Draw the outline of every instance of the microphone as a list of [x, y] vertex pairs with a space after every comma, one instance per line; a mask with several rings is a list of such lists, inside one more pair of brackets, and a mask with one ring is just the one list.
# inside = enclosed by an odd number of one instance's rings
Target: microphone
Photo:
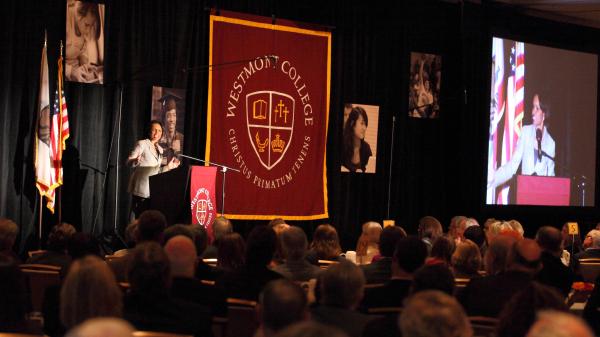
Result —
[[271, 55], [267, 55], [267, 59], [268, 58], [273, 61], [274, 65], [273, 63], [273, 68], [276, 68], [278, 63], [279, 57], [279, 56], [272, 54]]
[[536, 129], [536, 137], [538, 145], [538, 158], [540, 162], [542, 158], [542, 153], [541, 142], [543, 133], [541, 129]]

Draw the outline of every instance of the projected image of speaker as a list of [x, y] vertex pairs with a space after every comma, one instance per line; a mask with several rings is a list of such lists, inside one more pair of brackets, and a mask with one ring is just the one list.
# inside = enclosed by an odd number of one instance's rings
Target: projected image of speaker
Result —
[[494, 37], [492, 42], [489, 123], [486, 200], [486, 204], [509, 205], [594, 206], [596, 159], [597, 76], [598, 60], [597, 54], [549, 47], [525, 42]]

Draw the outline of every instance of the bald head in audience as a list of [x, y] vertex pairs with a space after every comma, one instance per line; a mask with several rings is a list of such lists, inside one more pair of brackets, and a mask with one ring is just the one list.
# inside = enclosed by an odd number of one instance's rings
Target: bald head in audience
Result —
[[287, 260], [296, 261], [304, 259], [307, 249], [308, 243], [306, 235], [302, 229], [296, 226], [290, 226], [289, 228], [281, 233], [281, 241], [283, 252]]
[[330, 267], [322, 273], [320, 279], [321, 293], [322, 297], [321, 300], [323, 304], [348, 309], [355, 309], [363, 298], [364, 287], [366, 282], [362, 270], [352, 262], [343, 261]]
[[562, 253], [562, 235], [561, 231], [556, 228], [549, 226], [543, 226], [537, 231], [536, 238], [536, 242], [538, 243], [542, 250], [547, 252], [555, 256], [560, 257]]
[[197, 255], [194, 243], [189, 237], [182, 235], [177, 235], [170, 239], [165, 245], [164, 249], [169, 259], [171, 266], [171, 275], [174, 277], [183, 277], [192, 278], [194, 275]]
[[286, 279], [280, 279], [269, 282], [262, 291], [259, 297], [258, 314], [264, 337], [272, 336], [279, 331], [293, 323], [302, 321], [308, 318], [308, 306], [306, 294], [300, 286]]
[[77, 326], [67, 333], [66, 337], [132, 337], [135, 329], [132, 325], [123, 319], [115, 318], [96, 318], [90, 319]]
[[525, 239], [515, 242], [510, 252], [509, 262], [506, 269], [517, 270], [533, 274], [537, 273], [541, 268], [541, 255], [542, 251], [537, 242], [531, 239]]
[[593, 337], [594, 335], [584, 321], [577, 317], [571, 314], [554, 311], [543, 311], [538, 314], [538, 319], [531, 328], [526, 336], [529, 337]]
[[432, 290], [427, 290], [416, 294], [407, 300], [404, 309], [399, 318], [399, 325], [402, 337], [471, 337], [473, 333], [470, 323], [463, 309], [455, 298], [440, 291]]

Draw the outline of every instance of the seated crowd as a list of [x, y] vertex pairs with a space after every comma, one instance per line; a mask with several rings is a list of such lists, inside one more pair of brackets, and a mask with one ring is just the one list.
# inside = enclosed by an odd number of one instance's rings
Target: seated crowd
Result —
[[[245, 239], [233, 230], [232, 222], [219, 216], [208, 231], [197, 225], [168, 225], [160, 212], [151, 210], [144, 213], [125, 230], [129, 247], [102, 257], [98, 242], [89, 234], [79, 233], [69, 224], [56, 225], [50, 232], [45, 250], [35, 252], [23, 264], [12, 248], [19, 228], [13, 221], [0, 218], [0, 331], [53, 336], [130, 336], [134, 330], [165, 332], [198, 336], [229, 335], [227, 326], [234, 303], [242, 303], [256, 311], [254, 327], [248, 327], [247, 336], [349, 336], [473, 336], [477, 326], [476, 319], [485, 318], [490, 332], [496, 336], [557, 336], [590, 337], [600, 332], [600, 277], [596, 282], [581, 319], [569, 313], [567, 305], [573, 282], [581, 279], [579, 258], [600, 257], [600, 230], [591, 230], [582, 243], [566, 232], [549, 226], [539, 228], [534, 238], [526, 238], [520, 222], [488, 219], [482, 228], [474, 218], [453, 217], [446, 233], [437, 218], [426, 216], [419, 221], [417, 235], [409, 235], [399, 226], [382, 227], [376, 222], [365, 222], [355, 250], [343, 254], [336, 229], [330, 225], [319, 225], [310, 236], [300, 227], [287, 225], [281, 218], [253, 228]], [[33, 312], [31, 284], [21, 269], [30, 264], [56, 265], [61, 281], [45, 288], [41, 312]]]

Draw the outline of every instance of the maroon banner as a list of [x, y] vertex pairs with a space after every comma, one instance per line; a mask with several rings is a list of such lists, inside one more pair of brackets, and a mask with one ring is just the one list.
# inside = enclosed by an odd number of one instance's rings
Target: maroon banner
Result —
[[240, 173], [228, 171], [227, 175], [225, 216], [236, 219], [270, 219], [276, 217], [292, 220], [327, 218], [326, 147], [329, 104], [331, 32], [306, 28], [297, 23], [280, 20], [273, 24], [272, 19], [238, 14], [221, 12], [222, 16], [210, 16], [210, 60], [206, 154], [206, 160], [236, 168]]
[[206, 229], [210, 239], [212, 242], [212, 232], [211, 228], [217, 212], [216, 207], [215, 188], [217, 167], [191, 166], [191, 187], [190, 192], [192, 224], [197, 224], [202, 226]]

